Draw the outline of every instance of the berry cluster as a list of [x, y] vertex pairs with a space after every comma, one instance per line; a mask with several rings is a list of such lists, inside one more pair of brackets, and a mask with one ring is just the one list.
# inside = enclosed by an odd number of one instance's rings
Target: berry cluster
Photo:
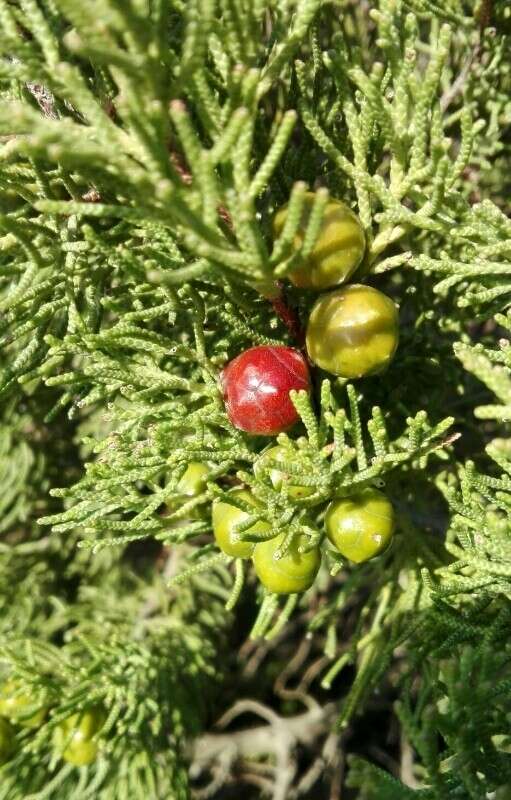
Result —
[[[398, 308], [391, 299], [373, 287], [357, 283], [344, 285], [360, 266], [365, 252], [365, 236], [358, 217], [342, 202], [331, 198], [325, 210], [316, 243], [306, 260], [301, 258], [288, 276], [296, 287], [335, 290], [320, 296], [312, 308], [306, 331], [306, 350], [311, 363], [334, 375], [350, 379], [378, 374], [385, 370], [394, 356], [398, 342]], [[227, 413], [232, 424], [239, 429], [254, 435], [275, 435], [288, 429], [299, 420], [289, 394], [291, 390], [311, 390], [308, 362], [302, 352], [290, 347], [261, 346], [251, 348], [234, 358], [223, 370], [221, 381]], [[283, 594], [303, 592], [313, 584], [321, 562], [319, 546], [308, 547], [297, 536], [283, 552], [284, 534], [272, 537], [269, 523], [259, 521], [246, 531], [247, 538], [239, 538], [239, 526], [249, 518], [248, 513], [226, 501], [214, 503], [212, 517], [214, 535], [219, 548], [231, 557], [252, 558], [259, 581], [271, 592]], [[366, 488], [345, 498], [334, 500], [327, 509], [324, 521], [326, 536], [341, 555], [357, 564], [380, 554], [391, 544], [394, 528], [394, 514], [391, 502], [378, 489]], [[256, 462], [255, 473], [263, 473], [267, 461], [285, 464], [285, 451], [278, 446], [265, 451]], [[300, 249], [314, 200], [314, 193], [307, 193], [300, 227], [293, 244], [296, 254]], [[260, 508], [256, 498], [247, 489], [233, 489], [232, 500]], [[285, 206], [274, 217], [274, 232], [277, 237], [284, 228], [288, 211]], [[306, 497], [313, 490], [307, 487], [286, 486], [290, 497]], [[274, 488], [279, 489], [284, 476], [279, 470], [271, 469], [269, 475]], [[254, 544], [248, 536], [259, 540]]]
[[[47, 699], [44, 695], [31, 697], [15, 680], [7, 680], [0, 691], [0, 764], [6, 763], [16, 750], [15, 738], [16, 727], [27, 728], [38, 728], [44, 721], [50, 709]], [[98, 706], [85, 711], [66, 717], [54, 730], [54, 746], [65, 761], [75, 766], [86, 766], [95, 760], [99, 748], [95, 737], [105, 721], [104, 712]]]
[[[356, 215], [342, 202], [331, 199], [326, 208], [316, 243], [307, 259], [302, 259], [288, 276], [296, 286], [317, 289], [341, 287], [319, 297], [312, 309], [306, 329], [306, 348], [310, 361], [325, 371], [340, 377], [351, 379], [378, 374], [385, 370], [394, 356], [398, 342], [398, 309], [391, 299], [375, 288], [361, 284], [342, 285], [359, 268], [365, 249], [364, 232]], [[289, 347], [260, 346], [243, 352], [227, 365], [222, 374], [221, 380], [228, 416], [234, 426], [251, 434], [274, 435], [291, 427], [299, 418], [289, 398], [290, 390], [310, 389], [310, 378], [306, 359], [299, 351]], [[298, 252], [314, 198], [313, 193], [308, 193], [300, 231], [295, 238], [294, 246]], [[287, 207], [275, 214], [274, 229], [277, 235], [286, 223]]]
[[[219, 548], [229, 556], [246, 559], [251, 558], [257, 575], [262, 585], [271, 592], [279, 594], [289, 594], [303, 592], [312, 586], [321, 562], [321, 551], [319, 546], [307, 547], [305, 536], [302, 541], [296, 537], [285, 552], [279, 551], [285, 540], [285, 533], [271, 537], [271, 526], [263, 521], [258, 521], [246, 530], [247, 536], [259, 538], [256, 544], [238, 535], [239, 526], [249, 519], [249, 514], [227, 501], [219, 501], [214, 504], [212, 516], [214, 536]], [[345, 498], [332, 501], [326, 510], [325, 523], [326, 536], [339, 553], [356, 564], [382, 554], [391, 543], [394, 530], [394, 515], [392, 505], [383, 493], [373, 488], [366, 488]], [[257, 509], [262, 507], [251, 492], [245, 489], [234, 489], [231, 493], [234, 500], [241, 500]], [[292, 486], [289, 491], [303, 497], [311, 491], [308, 487]], [[275, 486], [275, 474], [281, 475], [277, 482], [282, 481], [282, 474], [274, 470], [271, 478]], [[272, 453], [272, 460], [278, 459], [278, 454]], [[260, 457], [259, 462], [267, 456], [268, 451]]]

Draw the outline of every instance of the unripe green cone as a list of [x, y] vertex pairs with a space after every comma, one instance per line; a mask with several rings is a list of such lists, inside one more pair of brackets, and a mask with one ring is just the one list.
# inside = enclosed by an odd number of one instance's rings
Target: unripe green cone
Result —
[[204, 491], [207, 477], [210, 471], [207, 465], [200, 462], [191, 462], [185, 471], [177, 486], [177, 491], [182, 494], [192, 497], [197, 495]]
[[395, 527], [394, 513], [392, 505], [385, 495], [376, 489], [367, 488], [345, 498], [334, 500], [328, 507], [325, 518], [325, 526], [328, 538], [338, 551], [346, 558], [356, 563], [364, 562], [380, 554], [390, 545]]
[[[224, 501], [217, 501], [213, 503], [212, 514], [212, 521], [214, 537], [220, 549], [229, 556], [243, 558], [250, 558], [254, 549], [254, 543], [239, 539], [235, 531], [235, 527], [247, 519], [249, 515], [238, 508]], [[260, 505], [249, 491], [245, 489], [235, 489], [231, 494], [252, 505], [256, 508], [260, 508]], [[267, 522], [259, 521], [249, 528], [248, 532], [256, 534], [269, 532], [271, 528]]]
[[299, 552], [300, 539], [295, 538], [286, 553], [279, 559], [275, 559], [275, 554], [283, 544], [286, 534], [282, 533], [273, 538], [257, 544], [253, 554], [253, 562], [257, 576], [264, 587], [270, 591], [279, 594], [289, 594], [303, 592], [311, 587], [318, 572], [321, 560], [320, 549], [316, 547], [304, 553]]
[[[18, 681], [14, 680], [9, 680], [4, 683], [0, 690], [0, 715], [4, 716], [16, 724], [25, 727], [38, 727], [43, 721], [48, 710], [46, 706], [42, 705], [42, 698], [41, 694], [32, 697], [26, 692], [20, 691], [20, 687]], [[30, 712], [35, 709], [34, 713]]]
[[97, 756], [98, 746], [97, 741], [93, 738], [105, 722], [105, 716], [102, 708], [94, 708], [87, 711], [72, 715], [62, 722], [56, 730], [56, 743], [59, 748], [65, 747], [62, 753], [63, 759], [74, 766], [86, 766], [93, 762]]
[[[305, 288], [324, 289], [344, 283], [355, 272], [363, 257], [366, 245], [364, 232], [357, 216], [348, 206], [338, 200], [331, 198], [325, 208], [319, 233], [314, 246], [307, 259], [302, 261], [288, 276], [291, 282], [298, 287]], [[314, 193], [308, 192], [305, 197], [304, 209], [301, 222], [293, 242], [293, 246], [296, 251], [301, 247], [315, 197]], [[279, 236], [285, 224], [288, 209], [287, 204], [277, 212], [274, 218], [273, 227], [275, 238]]]
[[397, 306], [388, 296], [370, 286], [353, 284], [320, 297], [312, 309], [307, 327], [306, 338], [307, 351], [312, 361], [327, 372], [346, 378], [355, 378], [376, 374], [384, 370], [392, 359], [397, 348], [399, 335]]

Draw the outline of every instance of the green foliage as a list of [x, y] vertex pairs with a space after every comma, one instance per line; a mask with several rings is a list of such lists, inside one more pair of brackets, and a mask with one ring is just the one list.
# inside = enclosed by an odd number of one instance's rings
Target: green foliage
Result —
[[[338, 728], [345, 737], [360, 723], [376, 691], [393, 698], [406, 763], [384, 769], [357, 756], [350, 761], [347, 781], [365, 798], [483, 799], [509, 790], [509, 630], [511, 591], [511, 395], [509, 346], [511, 117], [511, 14], [505, 2], [450, 0], [251, 0], [0, 0], [0, 678], [14, 677], [30, 696], [45, 696], [49, 711], [38, 731], [15, 727], [15, 752], [0, 771], [0, 800], [59, 798], [189, 798], [190, 743], [213, 722], [218, 687], [241, 687], [241, 678], [224, 654], [237, 649], [244, 635], [262, 638], [278, 672], [278, 642], [290, 620], [300, 641], [314, 641], [320, 654], [317, 693], [338, 703]], [[314, 247], [329, 195], [344, 201], [359, 215], [369, 246], [353, 280], [380, 286], [400, 307], [400, 346], [387, 373], [349, 385], [313, 369], [313, 392], [292, 395], [301, 422], [277, 439], [282, 458], [271, 460], [274, 439], [248, 436], [232, 427], [225, 412], [219, 377], [228, 360], [252, 344], [297, 344], [317, 295], [288, 285], [285, 278]], [[322, 568], [308, 594], [281, 599], [256, 585], [251, 566], [218, 552], [211, 534], [211, 503], [243, 484], [261, 504], [233, 503], [250, 515], [236, 529], [240, 539], [254, 542], [278, 536], [280, 557], [293, 546], [322, 548]], [[393, 547], [367, 564], [349, 565], [325, 542], [324, 515], [329, 502], [368, 486], [382, 487], [396, 508], [397, 530]], [[106, 709], [97, 762], [82, 770], [64, 763], [55, 745], [54, 731], [68, 716], [96, 705]], [[179, 483], [191, 462], [208, 465], [207, 482], [195, 495], [182, 494]], [[299, 248], [295, 239], [310, 190], [316, 195]], [[288, 202], [286, 222], [276, 239], [271, 232], [274, 213]], [[219, 798], [230, 777], [224, 760], [212, 782]], [[291, 796], [320, 797], [304, 777]], [[267, 532], [249, 530], [257, 519], [270, 524]], [[268, 678], [261, 672], [261, 695], [269, 696]]]
[[[389, 797], [406, 800], [416, 797], [431, 800], [460, 797], [472, 800], [487, 797], [488, 792], [508, 785], [511, 778], [511, 762], [505, 720], [510, 698], [508, 625], [510, 612], [509, 602], [492, 601], [489, 595], [481, 595], [478, 602], [468, 605], [462, 617], [451, 617], [451, 624], [446, 624], [450, 614], [443, 600], [438, 597], [434, 601], [435, 616], [430, 616], [429, 624], [421, 629], [420, 638], [414, 641], [415, 658], [427, 658], [427, 666], [421, 670], [420, 684], [412, 691], [411, 682], [416, 679], [417, 662], [412, 658], [411, 669], [400, 679], [401, 700], [398, 705], [397, 714], [406, 736], [419, 755], [422, 765], [417, 777], [424, 778], [427, 787], [413, 791], [382, 770], [360, 759], [353, 759], [349, 780], [350, 785], [361, 788], [361, 797], [365, 799]], [[481, 613], [485, 614], [486, 625], [481, 625]]]
[[[3, 769], [0, 797], [38, 796], [121, 798], [125, 792], [138, 798], [157, 795], [188, 798], [186, 770], [182, 766], [184, 738], [201, 730], [212, 694], [211, 689], [220, 676], [214, 662], [223, 631], [221, 604], [187, 593], [172, 608], [157, 580], [151, 590], [119, 572], [115, 578], [96, 586], [85, 587], [76, 601], [68, 605], [61, 603], [48, 616], [47, 624], [53, 639], [65, 632], [65, 643], [58, 648], [40, 639], [20, 638], [9, 635], [4, 640], [1, 662], [4, 676], [8, 672], [32, 698], [40, 691], [52, 713], [36, 732], [19, 729], [17, 736], [18, 751]], [[107, 709], [107, 718], [98, 736], [99, 754], [96, 764], [81, 774], [61, 760], [54, 731], [69, 716], [93, 706]], [[210, 634], [215, 627], [216, 638]]]
[[[467, 370], [473, 374], [489, 388], [496, 396], [501, 404], [476, 407], [474, 411], [476, 417], [480, 419], [493, 419], [503, 421], [509, 421], [511, 412], [510, 406], [511, 400], [511, 384], [509, 372], [510, 363], [509, 342], [507, 338], [502, 337], [499, 341], [499, 350], [486, 348], [481, 344], [473, 346], [462, 343], [455, 345], [455, 352]], [[496, 321], [507, 331], [511, 330], [511, 320], [508, 312], [507, 316], [500, 314], [496, 316]]]

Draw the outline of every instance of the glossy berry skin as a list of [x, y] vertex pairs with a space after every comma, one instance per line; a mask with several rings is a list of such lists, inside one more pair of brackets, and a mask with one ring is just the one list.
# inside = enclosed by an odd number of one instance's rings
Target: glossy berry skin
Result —
[[208, 467], [204, 464], [199, 462], [191, 462], [185, 471], [177, 486], [177, 491], [181, 494], [191, 497], [196, 496], [203, 492], [206, 486], [207, 477], [210, 471]]
[[[223, 501], [213, 503], [212, 514], [213, 533], [218, 546], [226, 554], [232, 557], [245, 558], [250, 558], [254, 549], [254, 543], [237, 539], [235, 527], [247, 519], [248, 515], [240, 509]], [[256, 508], [261, 506], [249, 491], [244, 489], [235, 489], [231, 494]], [[257, 521], [249, 530], [250, 534], [266, 533], [270, 531], [270, 525], [263, 521]]]
[[0, 716], [0, 766], [8, 761], [14, 750], [14, 730], [9, 722]]
[[[284, 447], [278, 445], [263, 452], [254, 464], [254, 472], [257, 477], [262, 476], [263, 471], [270, 462], [282, 463], [283, 467], [282, 471], [275, 468], [269, 469], [269, 477], [272, 484], [276, 490], [280, 490], [283, 484], [283, 479], [285, 475], [285, 466], [288, 459], [288, 454]], [[297, 498], [302, 498], [311, 495], [315, 490], [311, 487], [290, 484], [288, 480], [285, 483], [287, 493], [290, 497]]]
[[381, 554], [391, 543], [395, 526], [394, 514], [392, 505], [385, 495], [376, 489], [367, 488], [348, 497], [333, 501], [328, 507], [325, 518], [325, 525], [328, 538], [338, 551], [346, 558], [356, 563], [361, 563]]
[[389, 364], [397, 349], [399, 333], [397, 307], [391, 299], [381, 292], [369, 286], [353, 284], [325, 295], [318, 299], [311, 312], [306, 333], [307, 352], [312, 361], [327, 372], [346, 378], [357, 378], [381, 373]]
[[298, 350], [283, 346], [258, 346], [246, 350], [230, 362], [223, 371], [221, 379], [227, 413], [232, 424], [237, 428], [249, 433], [259, 435], [275, 435], [290, 428], [299, 418], [289, 396], [291, 390], [310, 390], [310, 377], [306, 360]]
[[63, 721], [57, 729], [57, 744], [64, 749], [61, 755], [65, 761], [76, 766], [85, 766], [90, 764], [96, 759], [98, 748], [97, 741], [93, 738], [103, 725], [105, 719], [103, 711], [99, 708], [93, 708], [88, 711], [74, 714]]
[[[359, 265], [364, 255], [366, 245], [364, 232], [358, 218], [347, 205], [331, 197], [326, 206], [319, 233], [310, 255], [287, 275], [291, 282], [297, 287], [321, 290], [342, 284], [352, 275]], [[301, 247], [315, 197], [314, 193], [307, 193], [300, 225], [293, 241], [293, 247], [296, 251]], [[277, 237], [282, 232], [287, 216], [287, 205], [276, 213], [273, 223], [274, 236]]]
[[303, 592], [311, 587], [318, 572], [321, 560], [320, 549], [316, 547], [305, 553], [300, 553], [298, 549], [300, 541], [295, 538], [287, 552], [278, 560], [273, 557], [283, 543], [286, 534], [282, 533], [273, 538], [257, 544], [254, 549], [253, 560], [255, 571], [262, 585], [271, 592], [279, 594], [290, 594]]
[[[46, 706], [41, 707], [41, 698], [31, 696], [28, 693], [21, 690], [20, 686], [16, 680], [9, 680], [4, 683], [0, 690], [0, 715], [9, 719], [14, 723], [23, 727], [38, 727], [43, 721], [48, 710]], [[31, 713], [32, 709], [35, 709], [35, 713]]]

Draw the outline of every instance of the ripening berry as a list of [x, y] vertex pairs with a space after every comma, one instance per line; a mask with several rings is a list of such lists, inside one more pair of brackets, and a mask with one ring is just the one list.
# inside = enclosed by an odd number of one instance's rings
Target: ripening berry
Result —
[[[214, 501], [212, 509], [212, 521], [214, 537], [220, 549], [229, 556], [241, 558], [250, 558], [254, 549], [254, 543], [238, 538], [235, 527], [245, 521], [248, 517], [247, 513], [225, 501]], [[234, 489], [230, 494], [257, 508], [261, 506], [251, 492], [245, 489]], [[251, 534], [266, 533], [271, 530], [270, 525], [263, 521], [257, 521], [246, 531]]]
[[391, 543], [395, 525], [393, 506], [383, 493], [373, 488], [366, 488], [348, 497], [333, 501], [328, 507], [325, 518], [325, 526], [328, 538], [340, 553], [348, 559], [356, 563], [368, 560], [382, 553]]
[[310, 390], [309, 370], [305, 358], [298, 350], [283, 346], [258, 346], [246, 350], [230, 362], [222, 372], [221, 380], [227, 413], [232, 424], [236, 427], [251, 434], [274, 435], [286, 430], [299, 420], [299, 416], [289, 396], [291, 390]]
[[353, 284], [320, 297], [313, 307], [308, 324], [306, 336], [307, 351], [312, 361], [327, 372], [346, 378], [354, 378], [377, 374], [386, 368], [394, 356], [398, 342], [398, 309], [394, 302], [383, 293], [369, 286]]
[[203, 492], [206, 486], [207, 477], [210, 471], [207, 465], [199, 462], [191, 462], [186, 469], [177, 486], [177, 491], [181, 494], [192, 497], [197, 495]]
[[42, 703], [42, 694], [32, 696], [27, 692], [22, 690], [18, 681], [14, 680], [7, 680], [0, 689], [0, 715], [8, 718], [14, 723], [23, 727], [38, 727], [44, 719], [48, 711], [48, 707]]
[[256, 574], [263, 586], [271, 592], [279, 594], [290, 594], [303, 592], [311, 587], [318, 572], [321, 560], [320, 548], [315, 547], [304, 553], [299, 553], [299, 546], [304, 539], [295, 538], [286, 552], [277, 560], [274, 555], [284, 542], [286, 534], [282, 533], [271, 539], [259, 543], [254, 547], [253, 560]]
[[65, 761], [76, 766], [85, 766], [91, 764], [97, 756], [98, 744], [94, 737], [104, 723], [105, 717], [101, 708], [93, 708], [89, 710], [74, 714], [63, 721], [56, 730], [56, 743], [59, 748], [64, 748], [62, 756]]
[[[314, 246], [308, 257], [300, 262], [287, 276], [295, 286], [303, 288], [324, 289], [342, 284], [352, 275], [359, 265], [365, 252], [365, 235], [359, 220], [355, 213], [341, 201], [331, 198], [325, 208], [319, 233]], [[305, 232], [315, 197], [314, 193], [308, 192], [305, 197], [304, 208], [301, 221], [293, 242], [295, 252], [302, 246]], [[288, 208], [287, 204], [276, 213], [273, 223], [274, 236], [278, 237], [282, 231], [286, 220]]]

